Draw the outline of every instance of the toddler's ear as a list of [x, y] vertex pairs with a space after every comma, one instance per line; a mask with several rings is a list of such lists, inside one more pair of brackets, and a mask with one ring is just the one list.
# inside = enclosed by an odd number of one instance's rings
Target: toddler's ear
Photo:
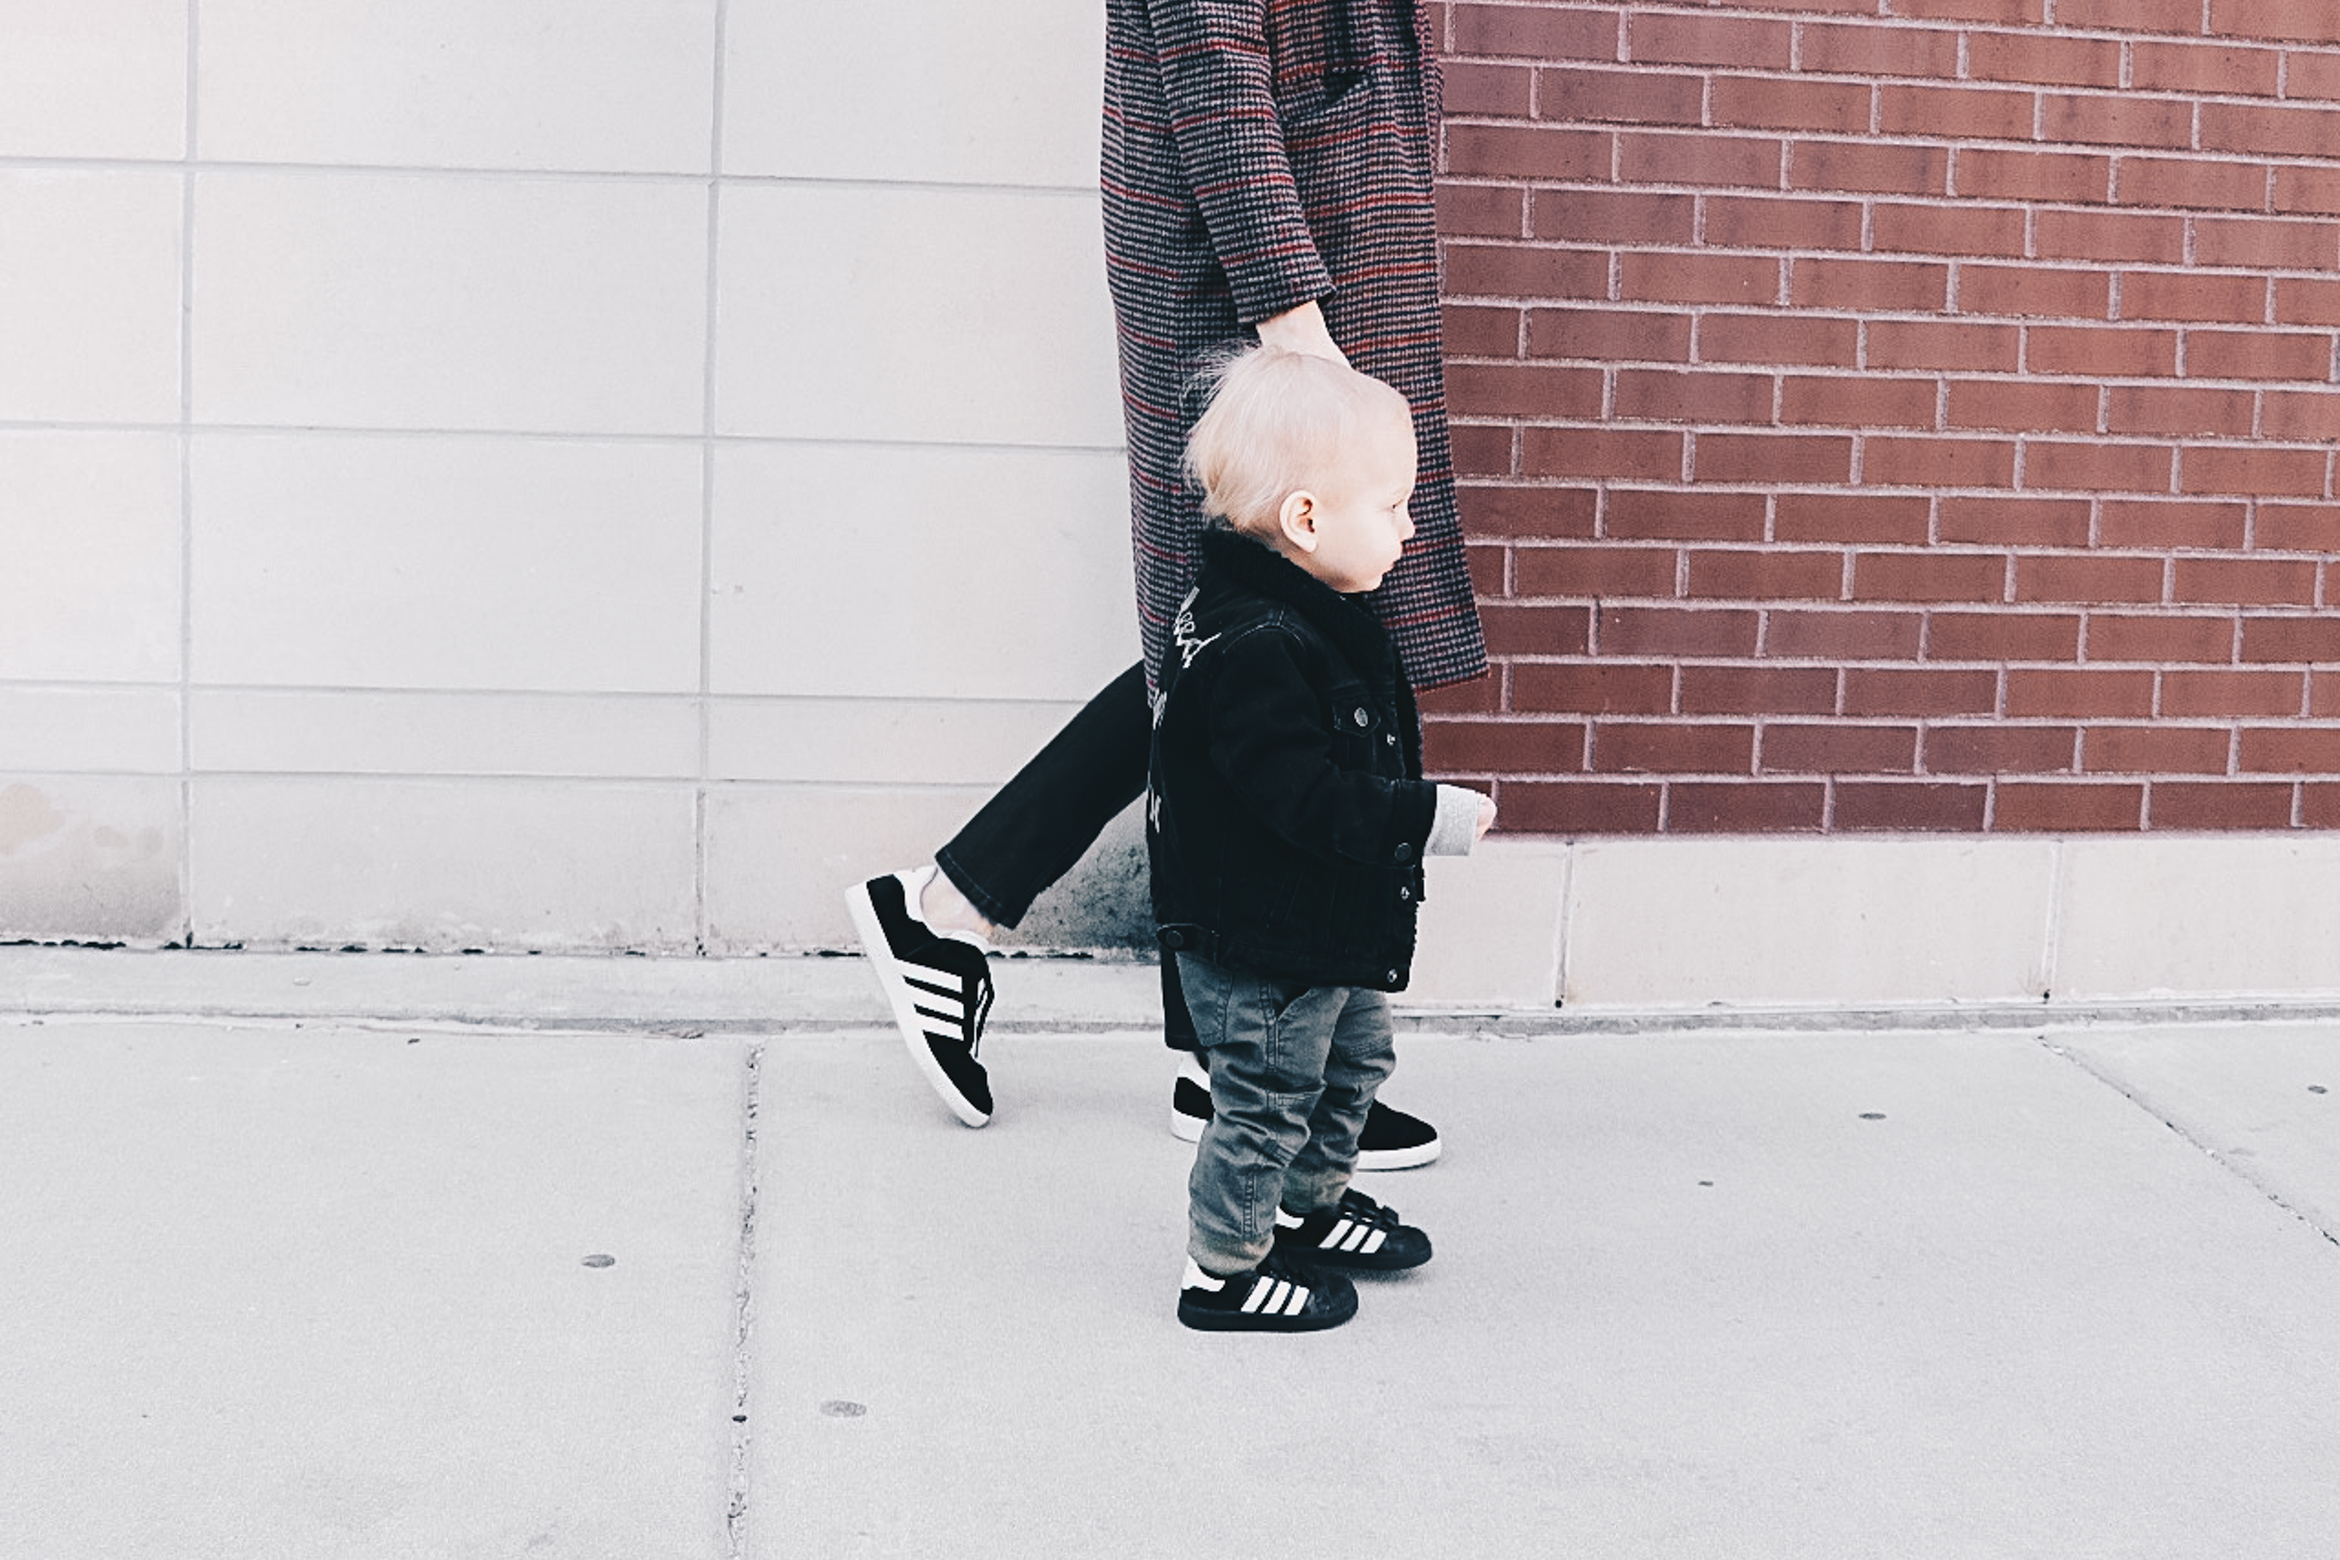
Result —
[[1288, 494], [1278, 510], [1279, 534], [1291, 546], [1305, 553], [1314, 553], [1318, 544], [1316, 513], [1317, 502], [1312, 492], [1301, 489]]

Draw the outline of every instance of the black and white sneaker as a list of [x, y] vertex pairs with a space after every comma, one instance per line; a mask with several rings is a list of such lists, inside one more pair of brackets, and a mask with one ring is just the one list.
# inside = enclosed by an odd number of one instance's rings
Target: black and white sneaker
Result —
[[1358, 1301], [1353, 1283], [1338, 1273], [1320, 1273], [1296, 1268], [1274, 1253], [1252, 1269], [1223, 1278], [1211, 1276], [1189, 1258], [1179, 1294], [1178, 1317], [1185, 1326], [1199, 1330], [1296, 1332], [1321, 1330], [1341, 1325], [1355, 1315]]
[[983, 941], [971, 932], [936, 932], [918, 916], [919, 892], [936, 868], [931, 866], [870, 879], [847, 890], [846, 897], [862, 946], [888, 1000], [896, 1025], [919, 1068], [950, 1110], [969, 1127], [984, 1127], [994, 1111], [985, 1069], [976, 1058], [995, 993]]
[[[1399, 1170], [1426, 1165], [1439, 1157], [1443, 1144], [1436, 1130], [1429, 1122], [1375, 1100], [1361, 1135], [1357, 1169], [1365, 1171]], [[1184, 1054], [1174, 1086], [1170, 1131], [1183, 1141], [1197, 1142], [1214, 1113], [1206, 1074], [1194, 1054]]]
[[1334, 1205], [1302, 1218], [1279, 1207], [1276, 1217], [1275, 1246], [1277, 1253], [1313, 1268], [1339, 1268], [1377, 1272], [1390, 1272], [1418, 1267], [1431, 1259], [1431, 1242], [1423, 1230], [1402, 1224], [1395, 1210], [1352, 1188]]

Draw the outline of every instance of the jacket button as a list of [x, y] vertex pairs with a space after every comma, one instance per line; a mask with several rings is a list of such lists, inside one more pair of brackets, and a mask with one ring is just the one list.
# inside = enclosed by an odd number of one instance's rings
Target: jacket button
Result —
[[1396, 969], [1386, 971], [1386, 978], [1390, 985], [1394, 987], [1402, 983], [1402, 972]]
[[1397, 740], [1395, 733], [1385, 733], [1385, 745], [1396, 746]]
[[1370, 716], [1364, 708], [1360, 707], [1353, 712], [1352, 720], [1360, 728], [1366, 728], [1370, 723]]
[[1393, 859], [1400, 864], [1408, 863], [1414, 858], [1414, 847], [1409, 843], [1401, 842], [1394, 848]]
[[1398, 896], [1401, 902], [1410, 902], [1413, 898], [1410, 887], [1402, 886], [1399, 890]]
[[1183, 948], [1185, 941], [1183, 933], [1175, 929], [1164, 929], [1160, 934], [1160, 943], [1164, 948], [1174, 951]]

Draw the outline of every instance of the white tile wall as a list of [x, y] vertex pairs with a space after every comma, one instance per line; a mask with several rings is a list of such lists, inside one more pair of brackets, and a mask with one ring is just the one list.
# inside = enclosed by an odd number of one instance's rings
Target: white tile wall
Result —
[[0, 22], [0, 156], [85, 158], [176, 159], [183, 156], [186, 112], [187, 0], [6, 0]]
[[198, 151], [208, 160], [550, 170], [705, 172], [711, 147], [716, 0], [403, 0], [392, 6], [372, 0], [203, 0], [200, 32]]
[[702, 477], [699, 451], [680, 444], [433, 438], [221, 435], [199, 437], [194, 452], [193, 675], [206, 684], [693, 693], [698, 688]]
[[179, 416], [182, 181], [176, 173], [115, 169], [0, 169], [0, 378], [0, 419], [81, 422], [176, 422]]
[[193, 935], [203, 944], [391, 946], [445, 951], [466, 948], [684, 952], [695, 943], [693, 801], [689, 787], [510, 781], [217, 778], [196, 781], [190, 847]]
[[1562, 992], [1569, 1006], [1663, 1007], [1709, 1003], [1837, 1004], [2036, 1000], [2046, 993], [2045, 953], [2054, 880], [2052, 842], [2028, 839], [1825, 839], [1601, 840], [1576, 847], [1569, 889]]
[[826, 699], [715, 700], [710, 711], [709, 775], [720, 780], [951, 785], [996, 784], [1008, 778], [1076, 713], [1077, 703], [1021, 703], [985, 700], [842, 698]]
[[978, 809], [985, 797], [980, 789], [723, 786], [709, 792], [706, 822], [707, 933], [712, 952], [751, 953], [774, 949], [853, 947], [851, 922], [841, 896], [847, 886], [877, 873], [922, 864]]
[[2063, 849], [2059, 886], [2062, 902], [2056, 972], [2057, 996], [2078, 1000], [2145, 995], [2196, 995], [2265, 992], [2340, 992], [2340, 835], [2234, 835], [2071, 841]]
[[805, 0], [732, 0], [727, 17], [724, 167], [728, 173], [848, 179], [1095, 187], [1098, 167], [1099, 79], [1105, 7], [1090, 0], [1024, 0], [1014, 5], [969, 5], [953, 0], [905, 0], [880, 6], [848, 6]]
[[724, 449], [716, 474], [712, 620], [714, 689], [722, 693], [904, 698], [1085, 700], [1137, 658], [1124, 462], [1118, 454], [945, 448], [763, 445]]
[[360, 693], [248, 690], [198, 691], [192, 699], [192, 766], [197, 772], [691, 779], [698, 773], [699, 721], [694, 699], [595, 695], [562, 697], [432, 692]]
[[751, 185], [727, 190], [723, 198], [716, 426], [724, 433], [799, 438], [1116, 447], [1123, 435], [1095, 194], [854, 186]]
[[178, 680], [181, 656], [181, 481], [177, 440], [168, 434], [0, 431], [0, 668], [0, 679]]
[[1418, 945], [1411, 984], [1404, 1000], [1417, 1005], [1541, 1008], [1553, 1003], [1558, 991], [1564, 893], [1568, 879], [1568, 848], [1555, 842], [1483, 839], [1469, 857], [1429, 857], [1427, 894], [1418, 924]]
[[180, 880], [182, 857], [180, 784], [163, 778], [0, 773], [0, 939], [95, 939], [155, 945], [178, 937], [182, 923]]
[[13, 685], [0, 683], [0, 772], [116, 772], [151, 775], [174, 772], [180, 764], [180, 699], [176, 689], [98, 684]]
[[608, 434], [697, 434], [702, 428], [706, 299], [706, 190], [700, 185], [645, 180], [345, 173], [210, 172], [198, 177], [196, 199], [195, 413], [200, 422], [301, 427], [516, 430]]

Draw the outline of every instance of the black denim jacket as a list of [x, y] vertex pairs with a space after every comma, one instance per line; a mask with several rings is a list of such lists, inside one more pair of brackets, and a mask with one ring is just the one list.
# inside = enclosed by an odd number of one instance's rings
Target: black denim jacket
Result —
[[1159, 676], [1148, 805], [1153, 897], [1161, 947], [1286, 980], [1400, 991], [1408, 981], [1424, 879], [1420, 862], [1436, 811], [1436, 787], [1422, 778], [1419, 725], [1413, 694], [1383, 628], [1362, 600], [1337, 593], [1265, 546], [1229, 531], [1206, 532], [1199, 581], [1180, 610]]

